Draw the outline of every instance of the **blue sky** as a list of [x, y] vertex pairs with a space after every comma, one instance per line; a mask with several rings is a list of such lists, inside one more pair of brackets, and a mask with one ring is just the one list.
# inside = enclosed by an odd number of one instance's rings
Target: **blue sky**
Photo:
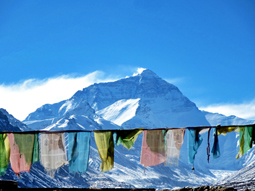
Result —
[[119, 1], [78, 0], [74, 1], [66, 0], [22, 0], [1, 0], [0, 5], [0, 105], [16, 117], [21, 120], [38, 107], [45, 103], [53, 103], [70, 97], [76, 91], [96, 82], [113, 80], [132, 75], [139, 68], [149, 68], [161, 77], [176, 85], [186, 96], [197, 104], [199, 108], [221, 113], [228, 115], [232, 114], [251, 119], [255, 119], [255, 87], [254, 83], [255, 59], [255, 0], [249, 0], [197, 0], [193, 1], [165, 0], [125, 0]]

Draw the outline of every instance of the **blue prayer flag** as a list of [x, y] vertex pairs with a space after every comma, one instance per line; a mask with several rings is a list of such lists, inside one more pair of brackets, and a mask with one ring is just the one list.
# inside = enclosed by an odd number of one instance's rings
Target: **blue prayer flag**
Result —
[[69, 131], [68, 136], [68, 144], [69, 142], [68, 150], [69, 170], [70, 173], [80, 172], [81, 173], [86, 172], [87, 170], [89, 156], [90, 138], [90, 132], [74, 132], [70, 133]]
[[214, 129], [214, 141], [211, 153], [213, 153], [213, 158], [215, 159], [219, 157], [220, 155], [220, 151], [218, 137], [217, 129], [215, 127]]
[[192, 165], [194, 162], [195, 156], [199, 147], [201, 144], [203, 139], [202, 138], [200, 134], [199, 133], [200, 129], [196, 128], [188, 128], [188, 143], [189, 157], [189, 161]]

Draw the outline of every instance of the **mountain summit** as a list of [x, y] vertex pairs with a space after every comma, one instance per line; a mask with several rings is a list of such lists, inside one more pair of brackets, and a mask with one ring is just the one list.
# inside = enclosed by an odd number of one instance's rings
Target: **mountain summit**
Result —
[[154, 77], [159, 78], [159, 76], [152, 71], [148, 69], [144, 69], [144, 70], [137, 74], [138, 75], [144, 77]]

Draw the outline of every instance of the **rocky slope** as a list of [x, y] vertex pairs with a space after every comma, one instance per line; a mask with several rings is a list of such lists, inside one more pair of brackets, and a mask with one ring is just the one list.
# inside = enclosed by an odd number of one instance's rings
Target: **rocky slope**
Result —
[[32, 130], [26, 126], [28, 125], [26, 125], [15, 118], [4, 109], [2, 108], [0, 108], [0, 130], [3, 131], [14, 131], [14, 132], [19, 131], [23, 131]]

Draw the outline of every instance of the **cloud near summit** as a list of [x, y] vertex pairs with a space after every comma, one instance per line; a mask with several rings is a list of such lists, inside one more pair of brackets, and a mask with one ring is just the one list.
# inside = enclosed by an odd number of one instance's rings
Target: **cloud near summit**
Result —
[[233, 104], [229, 103], [225, 104], [214, 104], [206, 106], [200, 107], [198, 108], [201, 110], [209, 111], [210, 112], [223, 114], [227, 116], [233, 115], [246, 119], [255, 120], [255, 99], [254, 99], [249, 102], [246, 102], [238, 104]]
[[27, 115], [43, 105], [48, 103], [50, 104], [58, 102], [63, 100], [68, 99], [77, 91], [89, 86], [89, 85], [100, 82], [108, 82], [117, 80], [113, 77], [105, 77], [103, 72], [99, 71], [95, 71], [86, 75], [80, 76], [69, 75], [65, 75], [44, 79], [29, 79], [19, 83], [7, 85], [3, 84], [0, 85], [0, 107], [5, 109], [16, 118], [22, 121], [27, 117]]

